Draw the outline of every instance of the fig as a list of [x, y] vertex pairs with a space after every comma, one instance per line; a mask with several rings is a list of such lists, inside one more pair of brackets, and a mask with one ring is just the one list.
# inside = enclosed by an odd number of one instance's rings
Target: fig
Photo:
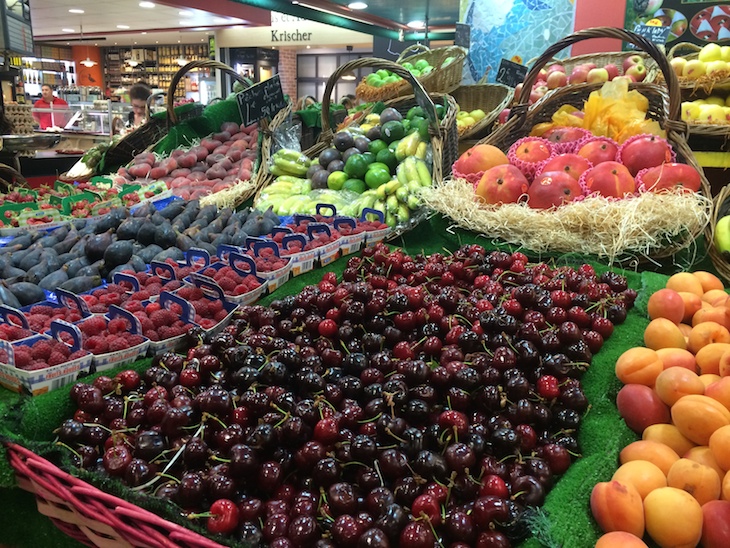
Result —
[[90, 265], [89, 259], [84, 255], [84, 256], [74, 259], [67, 264], [67, 270], [70, 277], [75, 277], [80, 269]]
[[78, 276], [67, 281], [58, 286], [62, 289], [76, 293], [82, 293], [88, 291], [101, 284], [101, 277], [97, 275], [98, 276]]
[[163, 217], [169, 220], [173, 219], [182, 213], [185, 208], [185, 204], [184, 200], [174, 200], [159, 212], [159, 214]]
[[51, 273], [44, 277], [38, 284], [38, 286], [45, 290], [52, 291], [57, 287], [69, 280], [69, 277], [66, 269], [62, 269]]
[[1, 284], [0, 285], [0, 303], [16, 308], [20, 308], [22, 306], [20, 302], [17, 298], [8, 288]]
[[383, 110], [380, 115], [380, 121], [381, 125], [382, 125], [389, 121], [401, 121], [403, 118], [402, 114], [394, 108], [390, 107]]
[[144, 219], [130, 217], [120, 224], [116, 232], [118, 240], [131, 240], [135, 239], [140, 228], [145, 223]]
[[33, 250], [29, 253], [24, 256], [17, 266], [25, 271], [26, 271], [33, 267], [40, 260], [42, 248], [38, 248]]
[[137, 241], [143, 245], [148, 245], [154, 242], [157, 227], [150, 221], [146, 221], [139, 229], [137, 235]]
[[174, 247], [170, 247], [170, 248], [162, 250], [158, 254], [154, 256], [152, 260], [157, 261], [164, 262], [168, 259], [172, 259], [176, 261], [181, 261], [185, 259], [184, 253], [179, 249]]
[[127, 262], [131, 257], [133, 253], [133, 246], [131, 242], [127, 240], [118, 240], [110, 245], [105, 251], [103, 255], [105, 266], [110, 269]]
[[130, 265], [134, 268], [135, 272], [143, 272], [147, 270], [147, 264], [137, 255], [132, 255], [128, 263]]
[[26, 271], [12, 266], [7, 266], [2, 272], [2, 279], [19, 278], [26, 276]]
[[101, 259], [104, 255], [105, 250], [112, 244], [113, 240], [110, 232], [104, 232], [104, 233], [93, 236], [86, 242], [85, 251], [88, 258], [93, 261]]
[[8, 288], [12, 294], [16, 297], [21, 306], [25, 306], [45, 300], [45, 293], [42, 288], [35, 284], [27, 282], [18, 282], [8, 286]]
[[154, 257], [163, 251], [161, 247], [155, 244], [150, 244], [138, 253], [137, 256], [146, 263], [150, 263]]

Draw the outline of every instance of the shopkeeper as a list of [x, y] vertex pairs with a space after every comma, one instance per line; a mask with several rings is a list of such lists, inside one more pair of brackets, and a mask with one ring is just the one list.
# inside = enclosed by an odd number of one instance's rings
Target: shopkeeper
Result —
[[[68, 103], [64, 100], [54, 96], [52, 87], [47, 84], [43, 84], [41, 88], [41, 98], [33, 104], [34, 108], [39, 109], [67, 109]], [[65, 126], [67, 119], [67, 111], [57, 113], [51, 112], [34, 112], [33, 115], [38, 122], [41, 130], [54, 127], [61, 127]]]
[[145, 84], [140, 82], [133, 85], [129, 91], [130, 102], [132, 106], [132, 110], [129, 114], [128, 123], [130, 127], [136, 127], [142, 125], [147, 121], [146, 116], [146, 108], [147, 100], [151, 94], [151, 89]]

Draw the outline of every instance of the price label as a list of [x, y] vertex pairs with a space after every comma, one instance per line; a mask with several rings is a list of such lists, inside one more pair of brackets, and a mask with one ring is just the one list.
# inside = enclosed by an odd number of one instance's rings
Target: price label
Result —
[[460, 23], [456, 23], [455, 27], [455, 31], [454, 44], [468, 49], [470, 48], [470, 36], [471, 26], [467, 24]]
[[496, 77], [496, 82], [515, 88], [519, 84], [523, 82], [529, 69], [525, 66], [506, 59], [501, 59], [498, 71]]
[[276, 75], [267, 80], [243, 90], [236, 95], [236, 99], [243, 122], [247, 126], [252, 124], [264, 118], [271, 118], [287, 104], [284, 98], [279, 75]]
[[[665, 44], [672, 28], [665, 26], [653, 26], [642, 24], [636, 24], [634, 27], [633, 32], [656, 44], [662, 45]], [[632, 44], [628, 45], [633, 49], [638, 49]]]

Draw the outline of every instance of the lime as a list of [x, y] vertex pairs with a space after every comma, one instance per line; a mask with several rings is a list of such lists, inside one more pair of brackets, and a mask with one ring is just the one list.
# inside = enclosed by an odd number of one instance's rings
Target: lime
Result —
[[365, 182], [369, 188], [374, 189], [391, 180], [391, 176], [389, 168], [383, 164], [376, 164], [371, 165], [365, 176]]
[[334, 190], [341, 190], [344, 184], [348, 179], [348, 175], [342, 171], [333, 171], [329, 176], [327, 180], [327, 188]]
[[376, 156], [374, 153], [367, 151], [369, 152], [364, 152], [362, 155], [368, 165], [369, 165], [376, 161]]
[[372, 141], [371, 141], [368, 147], [368, 151], [376, 155], [382, 150], [387, 148], [387, 143], [381, 139], [377, 139]]
[[439, 119], [443, 119], [443, 118], [445, 114], [445, 109], [443, 105], [441, 105], [437, 104], [436, 106], [435, 104], [435, 110], [437, 115]]
[[405, 135], [405, 130], [402, 123], [398, 121], [392, 120], [387, 122], [381, 126], [381, 137], [385, 142], [390, 143], [397, 140], [402, 139]]
[[345, 164], [344, 171], [350, 178], [361, 179], [363, 178], [367, 170], [369, 163], [364, 154], [354, 154], [350, 156]]
[[391, 152], [395, 153], [395, 152], [400, 141], [400, 139], [389, 143], [388, 148]]
[[397, 160], [394, 153], [390, 150], [386, 148], [378, 153], [376, 156], [376, 164], [371, 164], [371, 166], [379, 163], [387, 166], [391, 173], [395, 173], [396, 168], [398, 164]]
[[359, 179], [349, 179], [345, 181], [345, 182], [342, 188], [344, 190], [349, 190], [360, 194], [366, 190], [367, 190], [366, 184], [363, 180]]
[[428, 120], [424, 119], [420, 119], [419, 121], [413, 124], [419, 134], [419, 138], [423, 141], [427, 142], [430, 140], [429, 131], [429, 124]]

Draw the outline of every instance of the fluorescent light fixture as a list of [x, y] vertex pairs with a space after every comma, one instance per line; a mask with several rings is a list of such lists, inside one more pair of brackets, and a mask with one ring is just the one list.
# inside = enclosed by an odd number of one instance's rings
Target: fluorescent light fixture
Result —
[[213, 20], [214, 23], [219, 24], [225, 24], [230, 22], [227, 18], [221, 17], [214, 17]]
[[177, 13], [181, 16], [184, 17], [188, 17], [192, 15], [192, 14], [190, 11], [186, 10], [181, 10]]
[[333, 11], [317, 6], [295, 0], [291, 3], [297, 6], [297, 4], [303, 7], [324, 13], [340, 17], [369, 25], [373, 25], [371, 22], [354, 16]]
[[139, 63], [138, 61], [133, 59], [130, 59], [126, 61], [131, 67], [135, 67], [139, 65]]
[[407, 27], [414, 29], [424, 29], [425, 25], [424, 21], [415, 20], [407, 23]]
[[141, 1], [143, 2], [139, 2], [139, 7], [143, 8], [150, 9], [155, 7], [155, 4], [153, 2], [147, 1]]
[[82, 9], [74, 8], [67, 10], [70, 12], [68, 13], [79, 14], [83, 14], [86, 12]]
[[348, 8], [355, 10], [363, 10], [367, 8], [369, 6], [364, 2], [356, 1], [348, 4]]
[[115, 26], [117, 27], [115, 28], [122, 29], [128, 29], [131, 27], [128, 25], [120, 24]]
[[77, 32], [74, 29], [70, 28], [63, 28], [62, 31], [66, 33], [72, 33]]

